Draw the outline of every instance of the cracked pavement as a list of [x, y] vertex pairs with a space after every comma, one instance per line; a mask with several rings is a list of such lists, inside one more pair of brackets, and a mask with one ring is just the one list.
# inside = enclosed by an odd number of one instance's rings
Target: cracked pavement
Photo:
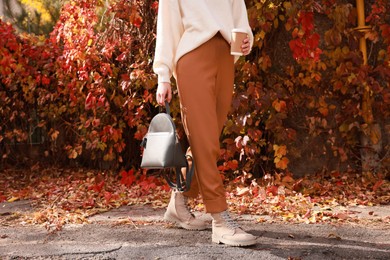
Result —
[[[236, 217], [243, 228], [258, 237], [256, 246], [241, 248], [225, 246], [211, 243], [211, 230], [199, 231], [187, 231], [165, 223], [161, 221], [164, 209], [154, 209], [149, 206], [125, 206], [120, 208], [90, 217], [90, 224], [67, 225], [60, 231], [49, 233], [43, 226], [1, 225], [0, 230], [0, 259], [132, 259], [286, 259], [390, 259], [390, 227], [388, 223], [378, 223], [374, 225], [350, 224], [296, 224], [267, 221], [263, 223], [255, 223], [259, 216], [244, 215]], [[390, 206], [379, 206], [375, 207], [363, 207], [351, 209], [359, 218], [374, 219], [375, 217], [390, 216]], [[0, 218], [18, 211], [28, 210], [28, 202], [0, 203]], [[207, 218], [209, 216], [195, 212], [201, 217]]]

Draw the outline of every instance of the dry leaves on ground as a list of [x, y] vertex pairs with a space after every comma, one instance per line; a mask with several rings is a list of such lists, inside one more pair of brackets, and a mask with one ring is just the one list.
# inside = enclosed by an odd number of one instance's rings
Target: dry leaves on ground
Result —
[[[11, 202], [19, 200], [32, 200], [34, 207], [34, 211], [23, 214], [12, 215], [12, 219], [26, 225], [31, 224], [45, 225], [48, 230], [57, 230], [69, 223], [86, 223], [92, 215], [125, 205], [140, 205], [149, 204], [157, 208], [166, 207], [170, 194], [170, 189], [163, 179], [132, 170], [115, 173], [107, 171], [94, 171], [83, 169], [59, 169], [55, 168], [43, 169], [38, 168], [26, 170], [7, 170], [0, 172], [0, 202]], [[390, 182], [381, 175], [333, 172], [329, 174], [319, 174], [297, 179], [290, 174], [283, 174], [267, 175], [258, 181], [245, 175], [240, 176], [233, 180], [225, 180], [230, 211], [240, 214], [246, 214], [259, 215], [258, 222], [273, 221], [280, 221], [297, 223], [344, 222], [359, 222], [359, 219], [350, 217], [347, 207], [361, 205], [370, 206], [390, 203]], [[191, 201], [192, 206], [197, 210], [203, 210], [203, 205], [201, 199]], [[386, 217], [377, 220], [386, 225], [390, 225], [390, 218]], [[1, 224], [6, 225], [5, 220], [0, 218]]]

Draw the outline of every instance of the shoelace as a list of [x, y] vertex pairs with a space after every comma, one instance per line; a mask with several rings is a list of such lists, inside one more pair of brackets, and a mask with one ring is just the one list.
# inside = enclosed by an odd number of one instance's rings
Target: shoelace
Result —
[[226, 222], [226, 225], [230, 228], [234, 229], [236, 228], [240, 228], [239, 224], [233, 219], [231, 218], [230, 214], [226, 211], [222, 212], [221, 215], [222, 219]]

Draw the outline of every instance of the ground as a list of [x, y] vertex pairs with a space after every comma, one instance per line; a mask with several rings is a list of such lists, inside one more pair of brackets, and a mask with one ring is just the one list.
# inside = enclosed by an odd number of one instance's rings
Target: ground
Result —
[[[150, 205], [136, 206], [124, 206], [102, 213], [93, 215], [81, 224], [70, 224], [63, 226], [61, 230], [48, 232], [44, 225], [33, 225], [16, 221], [19, 215], [34, 209], [29, 200], [24, 201], [0, 203], [0, 218], [2, 225], [0, 231], [0, 259], [185, 259], [337, 259], [390, 259], [390, 225], [381, 221], [390, 215], [390, 206], [386, 205], [376, 206], [355, 206], [347, 208], [349, 219], [358, 219], [359, 221], [346, 221], [342, 223], [300, 224], [272, 220], [271, 216], [249, 215], [234, 215], [243, 228], [258, 237], [256, 246], [244, 248], [236, 248], [211, 243], [211, 230], [199, 231], [187, 231], [162, 221], [164, 209], [156, 209]], [[197, 211], [196, 215], [203, 218], [210, 218], [206, 215]], [[344, 207], [341, 212], [346, 212]]]

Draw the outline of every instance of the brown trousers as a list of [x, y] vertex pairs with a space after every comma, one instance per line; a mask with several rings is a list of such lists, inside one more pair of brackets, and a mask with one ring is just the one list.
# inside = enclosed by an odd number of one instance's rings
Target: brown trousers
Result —
[[211, 39], [199, 47], [180, 58], [176, 66], [177, 76], [177, 83], [181, 107], [182, 118], [185, 131], [190, 144], [190, 148], [195, 162], [196, 171], [189, 191], [183, 195], [190, 197], [197, 197], [200, 191], [205, 207], [207, 213], [218, 213], [227, 209], [227, 205], [225, 191], [221, 177], [216, 165], [220, 154], [220, 146], [219, 139], [231, 105], [233, 91], [234, 77], [234, 58], [230, 53], [230, 46], [219, 33]]

